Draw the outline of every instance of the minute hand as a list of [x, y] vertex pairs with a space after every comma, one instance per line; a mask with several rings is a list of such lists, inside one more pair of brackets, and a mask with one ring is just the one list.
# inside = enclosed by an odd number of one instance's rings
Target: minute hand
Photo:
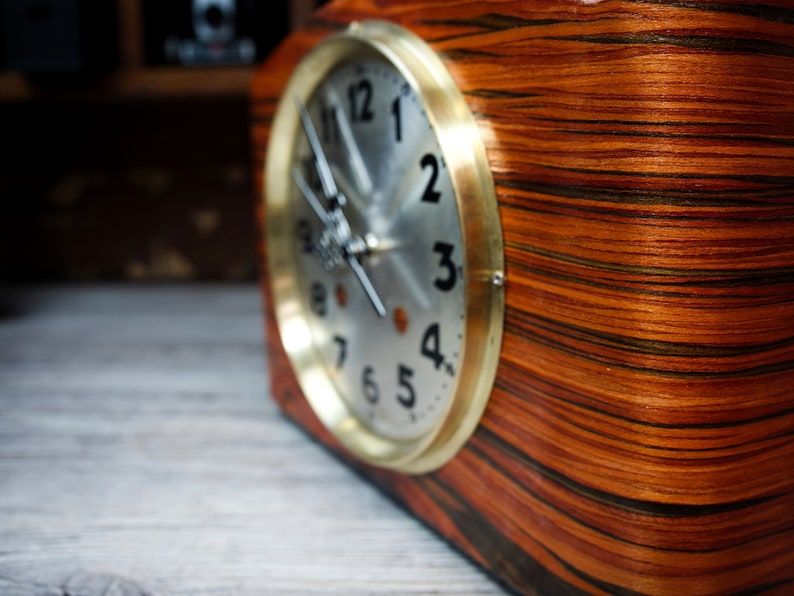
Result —
[[296, 97], [295, 101], [299, 114], [301, 122], [311, 148], [315, 161], [323, 192], [326, 198], [333, 203], [338, 202], [344, 202], [339, 193], [328, 161], [326, 157], [312, 121], [304, 103], [300, 97]]

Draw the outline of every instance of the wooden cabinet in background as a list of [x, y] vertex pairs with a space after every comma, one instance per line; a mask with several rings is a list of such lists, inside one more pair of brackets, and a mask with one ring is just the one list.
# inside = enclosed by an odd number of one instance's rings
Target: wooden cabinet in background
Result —
[[[0, 72], [0, 206], [0, 279], [13, 280], [198, 280], [252, 280], [256, 274], [255, 231], [252, 219], [249, 120], [249, 91], [254, 65], [184, 66], [153, 62], [147, 58], [146, 0], [115, 0], [115, 67], [85, 72]], [[312, 0], [255, 3], [273, 32], [263, 43], [267, 48], [277, 44], [292, 23], [301, 23], [316, 3]], [[18, 2], [22, 8], [39, 11], [29, 17], [52, 18], [57, 14], [46, 12], [47, 2]], [[167, 3], [185, 10], [191, 0]], [[96, 0], [73, 2], [87, 8]], [[152, 5], [161, 9], [167, 4], [156, 0]]]

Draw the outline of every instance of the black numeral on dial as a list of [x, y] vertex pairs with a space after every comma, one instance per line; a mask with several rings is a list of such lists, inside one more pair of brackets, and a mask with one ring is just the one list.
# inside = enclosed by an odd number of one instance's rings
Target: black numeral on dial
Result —
[[320, 111], [322, 138], [324, 143], [329, 144], [338, 144], [340, 140], [340, 134], [336, 111], [338, 109], [334, 106], [329, 107], [323, 106]]
[[[397, 371], [397, 379], [398, 387], [396, 398], [399, 403], [406, 408], [410, 409], [414, 407], [416, 403], [416, 392], [412, 383], [412, 379], [414, 375], [414, 370], [403, 364], [398, 364]], [[375, 369], [371, 366], [367, 366], [363, 369], [361, 379], [363, 396], [370, 404], [376, 404], [380, 398], [380, 389], [375, 378]]]
[[435, 368], [439, 370], [445, 359], [440, 350], [440, 327], [438, 323], [433, 323], [424, 332], [421, 343], [421, 355], [433, 361]]
[[395, 142], [402, 142], [402, 130], [401, 105], [401, 99], [399, 95], [393, 102], [391, 107], [391, 111], [394, 121]]
[[312, 311], [319, 316], [322, 317], [327, 314], [328, 306], [328, 293], [326, 288], [321, 282], [313, 282], [310, 287], [310, 306]]
[[365, 399], [369, 402], [373, 404], [378, 402], [380, 395], [380, 390], [374, 378], [375, 371], [373, 367], [369, 366], [364, 368], [362, 375], [362, 388]]
[[351, 84], [348, 88], [348, 98], [350, 106], [350, 116], [351, 122], [368, 122], [372, 120], [374, 115], [371, 109], [372, 94], [373, 92], [371, 82], [367, 79], [362, 79], [357, 83]]
[[420, 162], [420, 165], [423, 170], [429, 168], [431, 169], [430, 177], [426, 186], [421, 200], [425, 202], [438, 203], [441, 197], [441, 193], [434, 189], [437, 181], [439, 173], [439, 164], [435, 155], [428, 153], [423, 156]]
[[338, 355], [337, 359], [336, 366], [339, 369], [343, 368], [347, 355], [347, 341], [345, 337], [338, 335], [334, 335], [333, 340], [338, 348]]
[[442, 277], [437, 277], [434, 281], [434, 285], [440, 290], [445, 292], [449, 291], [455, 286], [457, 279], [457, 267], [451, 257], [454, 247], [453, 245], [443, 242], [436, 242], [433, 247], [433, 251], [440, 255], [439, 266], [445, 270], [446, 275]]
[[416, 395], [413, 387], [411, 383], [411, 379], [415, 372], [410, 368], [401, 364], [398, 367], [398, 382], [400, 390], [397, 394], [397, 399], [405, 408], [413, 408], [416, 402]]
[[310, 187], [316, 192], [322, 192], [322, 186], [315, 162], [314, 158], [308, 155], [301, 160], [305, 178]]
[[304, 253], [312, 253], [313, 249], [312, 232], [311, 226], [306, 218], [302, 218], [297, 221], [296, 228], [296, 236], [300, 245], [300, 250]]

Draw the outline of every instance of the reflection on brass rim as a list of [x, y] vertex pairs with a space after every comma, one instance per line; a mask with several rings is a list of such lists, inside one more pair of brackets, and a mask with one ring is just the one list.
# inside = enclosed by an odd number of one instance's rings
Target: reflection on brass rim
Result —
[[[285, 90], [273, 121], [265, 171], [265, 224], [270, 282], [276, 317], [282, 340], [307, 400], [324, 425], [356, 456], [371, 464], [412, 473], [430, 472], [450, 460], [471, 436], [485, 409], [494, 381], [501, 345], [504, 310], [503, 244], [496, 199], [487, 158], [474, 118], [443, 62], [422, 40], [400, 27], [380, 20], [351, 25], [346, 32], [331, 37], [311, 51], [297, 66]], [[300, 127], [294, 97], [308, 99], [333, 68], [344, 62], [369, 58], [384, 59], [391, 63], [414, 88], [435, 131], [452, 181], [461, 222], [465, 267], [465, 322], [463, 351], [457, 389], [444, 416], [433, 430], [412, 441], [397, 441], [378, 436], [353, 415], [333, 385], [313, 347], [305, 310], [295, 273], [295, 257], [291, 245], [288, 202], [292, 192], [289, 171]]]

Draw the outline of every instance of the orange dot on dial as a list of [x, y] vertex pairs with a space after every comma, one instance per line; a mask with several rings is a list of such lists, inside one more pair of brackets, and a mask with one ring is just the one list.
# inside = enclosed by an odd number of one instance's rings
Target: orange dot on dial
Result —
[[345, 288], [341, 285], [337, 285], [334, 292], [335, 298], [337, 302], [340, 307], [345, 307], [347, 303], [347, 294]]
[[401, 307], [397, 307], [394, 312], [393, 319], [394, 324], [397, 331], [401, 334], [405, 334], [408, 328], [409, 324], [409, 320], [408, 315], [405, 310]]

